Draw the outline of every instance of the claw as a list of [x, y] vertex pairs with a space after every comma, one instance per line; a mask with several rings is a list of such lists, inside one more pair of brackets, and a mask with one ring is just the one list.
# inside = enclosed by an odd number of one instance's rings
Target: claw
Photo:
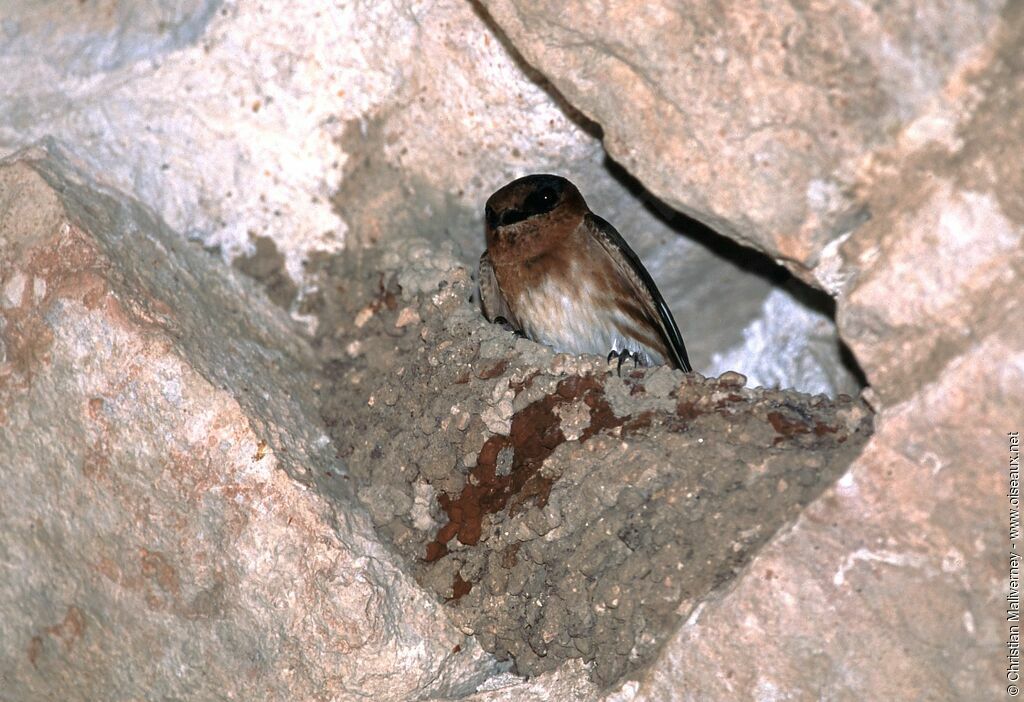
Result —
[[622, 350], [621, 352], [614, 349], [609, 352], [606, 362], [611, 363], [613, 359], [617, 359], [616, 371], [618, 376], [621, 377], [621, 370], [625, 361], [631, 357], [633, 357], [635, 364], [637, 361], [637, 356], [627, 349]]
[[610, 363], [613, 359], [617, 359], [616, 373], [621, 378], [621, 370], [623, 365], [628, 359], [632, 359], [634, 364], [634, 368], [638, 368], [641, 362], [641, 354], [628, 349], [624, 349], [620, 352], [613, 349], [607, 356], [607, 362]]

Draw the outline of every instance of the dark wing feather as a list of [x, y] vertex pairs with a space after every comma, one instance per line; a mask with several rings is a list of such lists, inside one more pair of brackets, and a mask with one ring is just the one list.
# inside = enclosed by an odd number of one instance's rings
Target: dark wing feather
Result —
[[498, 317], [502, 318], [516, 329], [522, 329], [518, 321], [511, 311], [500, 289], [487, 250], [480, 256], [478, 271], [478, 283], [482, 310], [488, 321], [494, 322]]
[[685, 345], [672, 314], [648, 272], [636, 254], [612, 225], [596, 215], [587, 214], [596, 239], [616, 263], [618, 268], [633, 287], [637, 298], [642, 304], [649, 315], [658, 322], [661, 333], [672, 355], [676, 366], [685, 372], [692, 372]]

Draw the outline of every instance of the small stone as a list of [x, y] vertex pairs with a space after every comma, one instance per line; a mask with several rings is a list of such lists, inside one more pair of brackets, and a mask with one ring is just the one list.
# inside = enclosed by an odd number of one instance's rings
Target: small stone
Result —
[[375, 309], [373, 305], [368, 305], [358, 312], [354, 319], [354, 323], [357, 328], [362, 328], [370, 319], [374, 314]]
[[419, 313], [414, 307], [408, 306], [401, 310], [395, 322], [395, 326], [398, 328], [402, 328], [421, 321]]
[[740, 387], [746, 386], [747, 381], [747, 377], [738, 372], [734, 371], [727, 371], [718, 376], [718, 384], [729, 386]]

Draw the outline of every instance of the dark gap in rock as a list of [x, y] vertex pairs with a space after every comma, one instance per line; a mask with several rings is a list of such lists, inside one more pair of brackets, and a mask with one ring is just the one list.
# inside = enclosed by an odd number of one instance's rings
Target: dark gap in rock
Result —
[[651, 215], [679, 234], [697, 242], [721, 258], [730, 261], [742, 270], [757, 276], [776, 286], [784, 285], [790, 279], [796, 280], [784, 267], [765, 255], [719, 233], [707, 225], [673, 208], [648, 190], [640, 181], [610, 157], [606, 156], [603, 165], [616, 180], [638, 200]]
[[840, 357], [845, 368], [854, 376], [861, 388], [869, 388], [869, 382], [865, 372], [858, 362], [854, 353], [845, 340], [838, 336], [837, 340]]
[[[702, 222], [673, 208], [648, 190], [640, 181], [607, 155], [604, 164], [610, 174], [641, 203], [650, 214], [678, 234], [698, 243], [719, 258], [730, 262], [741, 270], [764, 280], [773, 287], [784, 289], [794, 298], [807, 308], [828, 317], [835, 325], [836, 313], [836, 301], [831, 295], [802, 281], [770, 257], [721, 234]], [[836, 333], [837, 356], [847, 372], [853, 377], [860, 388], [868, 387], [867, 377], [849, 347]]]
[[[808, 307], [819, 311], [834, 321], [836, 318], [837, 306], [835, 298], [823, 291], [810, 285], [790, 274], [783, 268], [788, 277], [783, 283], [784, 287], [796, 298]], [[851, 374], [861, 389], [868, 387], [869, 383], [867, 377], [847, 343], [837, 333], [836, 337], [837, 351], [840, 361], [847, 372]]]

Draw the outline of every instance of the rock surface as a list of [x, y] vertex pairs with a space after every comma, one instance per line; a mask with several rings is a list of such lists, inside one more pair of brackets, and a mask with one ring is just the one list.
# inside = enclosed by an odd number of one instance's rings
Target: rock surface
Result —
[[[1024, 175], [1010, 153], [1021, 152], [1024, 66], [1018, 49], [1024, 33], [1024, 9], [1019, 5], [1006, 10], [989, 44], [943, 85], [937, 100], [863, 165], [860, 197], [873, 219], [834, 245], [816, 249], [822, 258], [814, 274], [839, 295], [840, 327], [869, 378], [879, 429], [851, 470], [804, 512], [797, 524], [763, 549], [731, 589], [707, 599], [662, 651], [660, 659], [609, 698], [637, 700], [828, 699], [996, 699], [1006, 694], [1006, 578], [1010, 568], [1007, 522], [1010, 453], [1007, 433], [1024, 427], [1024, 408], [1017, 397], [1024, 377], [1024, 332], [1015, 320], [1022, 306], [1021, 280], [1024, 269]], [[517, 699], [509, 690], [479, 695], [478, 700]], [[643, 146], [640, 159], [657, 157]]]
[[937, 4], [908, 0], [878, 5], [833, 1], [818, 3], [674, 2], [659, 0], [638, 5], [587, 0], [482, 0], [489, 13], [528, 62], [544, 74], [570, 103], [601, 125], [607, 152], [665, 202], [792, 264], [803, 275], [816, 266], [823, 247], [867, 219], [869, 212], [858, 189], [860, 164], [942, 96], [942, 89], [972, 55], [981, 50], [1004, 3], [967, 0]]
[[1006, 579], [1010, 569], [1007, 517], [1010, 451], [1007, 434], [1024, 426], [1019, 390], [1024, 377], [1024, 331], [1017, 320], [1022, 304], [1021, 279], [1024, 272], [1024, 174], [1010, 154], [1024, 149], [1024, 66], [1019, 49], [1024, 32], [1024, 6], [1008, 9], [990, 47], [944, 90], [944, 104], [922, 117], [889, 149], [872, 161], [865, 200], [873, 215], [871, 222], [855, 231], [838, 251], [843, 263], [837, 270], [841, 330], [863, 364], [879, 414], [876, 433], [849, 472], [805, 511], [796, 525], [762, 550], [732, 589], [708, 600], [663, 650], [661, 658], [620, 694], [635, 700], [822, 699], [996, 699], [1006, 694]]
[[463, 0], [388, 0], [373, 3], [139, 2], [132, 0], [80, 3], [7, 0], [0, 22], [0, 69], [7, 78], [0, 108], [0, 155], [49, 135], [58, 138], [95, 172], [150, 206], [174, 229], [223, 253], [272, 286], [272, 298], [312, 328], [316, 318], [302, 314], [303, 300], [314, 293], [304, 263], [340, 251], [346, 243], [364, 243], [413, 231], [436, 242], [456, 241], [456, 255], [471, 265], [482, 251], [482, 202], [511, 178], [531, 172], [559, 171], [580, 185], [594, 209], [617, 226], [647, 264], [684, 329], [691, 356], [700, 371], [715, 375], [736, 367], [756, 385], [798, 388], [809, 392], [856, 393], [862, 384], [841, 360], [831, 308], [804, 288], [779, 285], [782, 271], [764, 262], [752, 266], [744, 252], [672, 212], [620, 171], [609, 168], [594, 126], [553, 95], [549, 84], [507, 49], [475, 6]]
[[[203, 697], [474, 700], [994, 699], [1005, 694], [1008, 432], [1022, 428], [1022, 176], [1024, 10], [1020, 3], [730, 5], [719, 14], [669, 14], [655, 1], [632, 15], [576, 14], [572, 25], [551, 20], [552, 3], [395, 1], [371, 4], [156, 3], [133, 30], [115, 18], [134, 3], [9, 3], [0, 22], [0, 66], [9, 80], [0, 110], [0, 142], [4, 151], [51, 133], [73, 143], [86, 166], [153, 207], [159, 216], [94, 182], [62, 157], [37, 155], [0, 166], [0, 532], [0, 681], [13, 698]], [[666, 201], [760, 247], [836, 297], [841, 332], [866, 372], [877, 431], [832, 487], [819, 484], [778, 511], [774, 526], [823, 489], [788, 528], [763, 527], [724, 586], [680, 601], [674, 623], [629, 652], [625, 678], [611, 687], [582, 656], [525, 681], [482, 652], [464, 609], [502, 572], [459, 541], [465, 518], [433, 565], [401, 561], [450, 519], [437, 495], [461, 495], [485, 445], [491, 442], [495, 474], [516, 468], [516, 453], [501, 444], [536, 397], [508, 385], [529, 367], [545, 393], [598, 361], [562, 358], [483, 324], [468, 312], [465, 265], [478, 250], [478, 202], [499, 181], [528, 170], [566, 170], [636, 244], [675, 306], [696, 300], [680, 317], [705, 320], [706, 367], [766, 368], [787, 383], [802, 378], [813, 334], [787, 325], [794, 298], [771, 277], [741, 278], [709, 237], [707, 258], [676, 234], [686, 227], [627, 175], [604, 167], [599, 131], [564, 100], [599, 121], [609, 152]], [[595, 413], [584, 395], [550, 407], [563, 441], [544, 464], [578, 458], [582, 489], [603, 485], [616, 441], [587, 434]], [[500, 517], [526, 544], [515, 555], [527, 591], [561, 586], [545, 572], [553, 507], [574, 506], [564, 470], [543, 505]], [[223, 249], [317, 335], [312, 351], [261, 294], [182, 241], [186, 236]], [[683, 385], [657, 372], [604, 385], [626, 408], [676, 399]], [[614, 547], [646, 532], [617, 529], [603, 543], [584, 527], [577, 534]], [[472, 372], [454, 389], [441, 381], [465, 366]], [[663, 447], [641, 436], [634, 445], [658, 458]], [[663, 432], [659, 440], [680, 450], [687, 437]], [[508, 650], [530, 640], [505, 627]], [[341, 243], [375, 245], [362, 259]], [[113, 35], [109, 55], [86, 48]], [[378, 441], [388, 422], [403, 441]], [[649, 88], [649, 102], [622, 97]], [[88, 41], [61, 41], [79, 28]], [[746, 401], [774, 394], [736, 391]], [[453, 414], [453, 392], [467, 403]]]
[[469, 690], [499, 668], [450, 623], [441, 608], [420, 590], [374, 539], [370, 522], [340, 479], [329, 478], [339, 467], [317, 417], [313, 393], [317, 380], [310, 350], [269, 302], [210, 257], [184, 242], [138, 204], [92, 183], [60, 155], [39, 150], [0, 163], [0, 392], [0, 534], [0, 678], [10, 699], [219, 698], [298, 699], [367, 697], [389, 701]]

